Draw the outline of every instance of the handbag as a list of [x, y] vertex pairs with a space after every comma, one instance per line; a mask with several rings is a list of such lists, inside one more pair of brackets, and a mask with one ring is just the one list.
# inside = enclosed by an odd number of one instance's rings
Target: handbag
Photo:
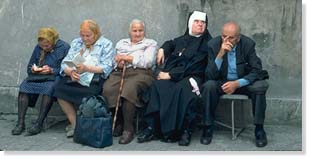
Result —
[[54, 74], [29, 74], [27, 78], [25, 80], [28, 82], [42, 82], [51, 81], [55, 81], [56, 77]]
[[74, 142], [98, 148], [100, 148], [112, 145], [113, 141], [112, 132], [112, 120], [111, 113], [108, 108], [106, 100], [103, 96], [97, 95], [99, 96], [92, 96], [87, 98], [83, 98], [82, 102], [77, 113], [76, 122], [76, 126], [74, 132], [74, 139], [73, 137]]

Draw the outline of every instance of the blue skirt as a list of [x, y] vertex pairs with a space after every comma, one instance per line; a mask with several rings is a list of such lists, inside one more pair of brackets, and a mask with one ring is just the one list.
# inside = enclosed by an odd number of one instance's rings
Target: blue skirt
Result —
[[51, 97], [53, 97], [54, 89], [55, 86], [59, 80], [58, 78], [54, 81], [36, 82], [29, 82], [25, 80], [22, 82], [19, 88], [19, 91], [24, 93], [37, 94], [43, 94], [47, 95]]

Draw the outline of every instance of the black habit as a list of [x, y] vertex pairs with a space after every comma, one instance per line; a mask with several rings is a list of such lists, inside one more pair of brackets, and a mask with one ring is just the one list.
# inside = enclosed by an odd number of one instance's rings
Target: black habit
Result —
[[[168, 72], [172, 79], [168, 80], [155, 80], [150, 89], [150, 100], [145, 113], [145, 119], [149, 125], [150, 124], [149, 120], [154, 120], [155, 115], [159, 115], [160, 120], [156, 120], [154, 121], [159, 121], [162, 134], [167, 135], [174, 131], [181, 130], [183, 125], [187, 121], [189, 122], [193, 120], [195, 113], [192, 111], [196, 104], [198, 97], [192, 90], [193, 89], [189, 81], [189, 78], [193, 77], [199, 85], [203, 82], [205, 70], [207, 63], [207, 42], [212, 38], [207, 29], [205, 29], [205, 32], [199, 37], [190, 36], [188, 33], [173, 40], [167, 41], [160, 47], [164, 49], [164, 53], [167, 60], [162, 71], [164, 72]], [[147, 120], [147, 118], [152, 118]]]

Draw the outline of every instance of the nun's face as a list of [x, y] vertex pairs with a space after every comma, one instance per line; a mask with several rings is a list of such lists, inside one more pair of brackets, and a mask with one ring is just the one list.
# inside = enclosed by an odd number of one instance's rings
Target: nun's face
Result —
[[133, 23], [131, 26], [129, 36], [130, 34], [130, 38], [132, 43], [136, 43], [142, 40], [143, 40], [144, 36], [144, 27], [142, 23]]
[[206, 27], [206, 25], [205, 21], [199, 20], [194, 20], [193, 24], [192, 25], [192, 34], [195, 35], [199, 35], [203, 33]]

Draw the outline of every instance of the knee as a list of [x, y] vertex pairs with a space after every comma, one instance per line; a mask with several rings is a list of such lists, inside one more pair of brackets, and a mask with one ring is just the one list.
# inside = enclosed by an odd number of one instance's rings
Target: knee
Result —
[[103, 88], [102, 89], [102, 95], [106, 96], [104, 95], [110, 95], [114, 93], [115, 92], [117, 92], [115, 87], [117, 86], [113, 87], [110, 87], [112, 86], [106, 85], [104, 84]]
[[255, 81], [252, 85], [248, 86], [248, 90], [251, 92], [261, 94], [267, 93], [266, 92], [269, 86], [268, 82], [265, 80], [258, 80], [260, 81]]

